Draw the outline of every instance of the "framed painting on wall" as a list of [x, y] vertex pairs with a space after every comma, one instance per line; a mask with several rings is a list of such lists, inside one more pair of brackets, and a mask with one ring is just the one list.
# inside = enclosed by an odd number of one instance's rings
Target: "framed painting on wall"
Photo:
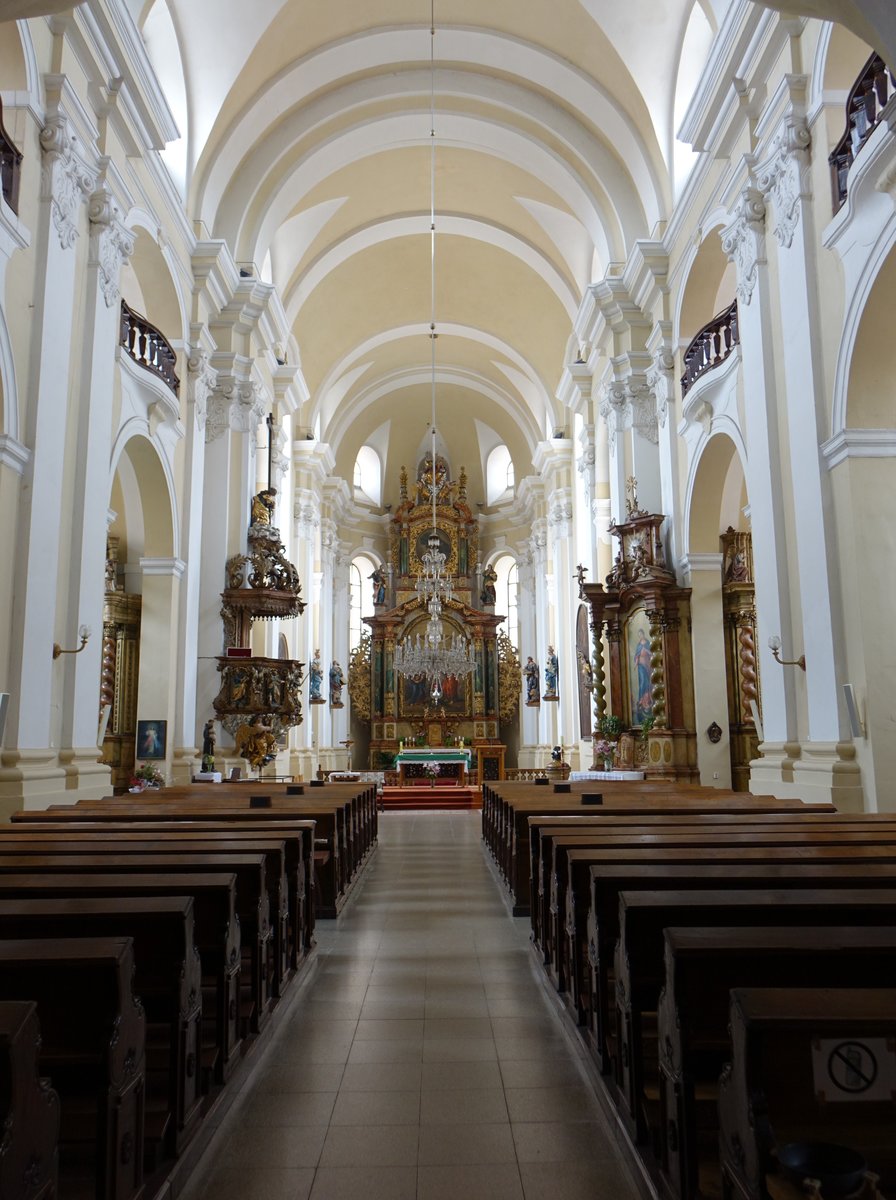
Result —
[[137, 724], [136, 747], [136, 755], [137, 759], [154, 760], [164, 760], [166, 756], [167, 742], [167, 720], [138, 720]]

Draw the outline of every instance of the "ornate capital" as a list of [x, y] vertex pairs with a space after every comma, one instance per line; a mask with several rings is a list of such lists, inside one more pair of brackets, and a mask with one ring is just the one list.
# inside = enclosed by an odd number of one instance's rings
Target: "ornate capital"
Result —
[[632, 375], [623, 380], [615, 380], [606, 385], [603, 402], [600, 407], [600, 415], [607, 421], [610, 450], [614, 452], [617, 434], [633, 428], [648, 441], [657, 444], [659, 440], [657, 398], [652, 386], [646, 377]]
[[41, 197], [50, 202], [53, 222], [63, 249], [72, 248], [78, 236], [77, 211], [80, 203], [93, 193], [96, 183], [96, 175], [84, 162], [79, 152], [79, 143], [65, 116], [58, 114], [49, 119], [39, 135], [43, 154], [41, 172]]
[[313, 532], [321, 523], [319, 498], [309, 489], [296, 489], [294, 496], [294, 509], [293, 513], [298, 536], [307, 540], [313, 536]]
[[560, 488], [551, 493], [548, 499], [548, 507], [547, 520], [552, 538], [569, 538], [571, 531], [571, 524], [573, 516], [573, 500], [571, 491], [566, 488]]
[[117, 306], [120, 300], [119, 280], [122, 265], [130, 259], [134, 249], [137, 236], [120, 221], [120, 212], [109, 191], [103, 187], [91, 194], [88, 204], [88, 215], [90, 223], [90, 265], [98, 268], [100, 285], [107, 307]]
[[811, 134], [804, 118], [790, 115], [774, 141], [771, 158], [757, 171], [757, 181], [766, 203], [773, 206], [776, 218], [774, 233], [780, 245], [786, 248], [791, 247], [800, 216], [800, 201], [811, 193], [811, 182], [808, 151], [811, 144]]
[[208, 402], [217, 385], [217, 371], [210, 365], [209, 354], [204, 350], [197, 348], [192, 350], [188, 359], [189, 386], [188, 397], [194, 408], [196, 423], [199, 430], [206, 429]]
[[665, 427], [669, 405], [673, 397], [673, 378], [675, 363], [674, 354], [672, 350], [666, 347], [662, 347], [655, 352], [653, 364], [648, 370], [646, 376], [647, 385], [655, 396], [657, 422], [660, 428]]
[[260, 386], [252, 381], [240, 380], [230, 377], [221, 382], [220, 378], [208, 407], [206, 430], [206, 441], [211, 443], [227, 431], [252, 434], [254, 448], [254, 436], [265, 409]]
[[758, 266], [765, 263], [765, 233], [766, 207], [762, 192], [749, 184], [744, 188], [731, 220], [720, 233], [724, 253], [735, 264], [738, 280], [737, 291], [739, 302], [749, 306], [758, 277]]

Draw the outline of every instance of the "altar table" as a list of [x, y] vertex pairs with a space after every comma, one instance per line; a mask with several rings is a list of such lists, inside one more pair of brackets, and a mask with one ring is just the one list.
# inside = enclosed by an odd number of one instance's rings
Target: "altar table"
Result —
[[426, 762], [435, 762], [439, 764], [440, 772], [436, 779], [456, 778], [459, 786], [466, 786], [466, 776], [472, 761], [472, 751], [465, 747], [418, 747], [402, 749], [396, 757], [395, 762], [399, 770], [399, 786], [403, 786], [408, 780], [428, 778], [422, 770], [422, 764]]
[[613, 770], [607, 771], [585, 771], [569, 772], [569, 781], [594, 780], [617, 781], [639, 781], [645, 778], [645, 771]]

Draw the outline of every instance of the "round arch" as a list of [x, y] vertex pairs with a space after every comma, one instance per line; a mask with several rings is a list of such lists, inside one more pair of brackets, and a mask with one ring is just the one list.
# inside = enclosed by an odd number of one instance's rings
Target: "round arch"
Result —
[[180, 281], [178, 272], [169, 247], [160, 245], [158, 239], [158, 225], [145, 210], [132, 209], [126, 220], [127, 227], [137, 233], [134, 251], [129, 261], [123, 265], [121, 275], [121, 293], [126, 302], [154, 325], [171, 341], [189, 342], [189, 302]]
[[[131, 421], [122, 430], [113, 451], [110, 490], [113, 500], [111, 507], [116, 512], [116, 503], [123, 504], [124, 511], [118, 513], [112, 527], [114, 531], [118, 521], [123, 522], [130, 559], [134, 559], [134, 550], [138, 549], [139, 557], [165, 559], [178, 557], [178, 547], [175, 488], [164, 459], [140, 422]], [[130, 545], [135, 539], [138, 545]]]
[[719, 554], [719, 534], [726, 528], [744, 529], [746, 522], [743, 510], [747, 507], [746, 477], [743, 458], [733, 429], [714, 433], [707, 439], [700, 453], [695, 457], [689, 482], [685, 511], [685, 539], [687, 555]]

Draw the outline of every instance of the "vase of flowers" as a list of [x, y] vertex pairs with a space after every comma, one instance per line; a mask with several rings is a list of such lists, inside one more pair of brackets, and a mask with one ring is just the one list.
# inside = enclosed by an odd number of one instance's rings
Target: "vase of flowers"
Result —
[[422, 763], [422, 769], [424, 774], [429, 778], [431, 787], [434, 787], [435, 781], [440, 772], [440, 764], [433, 760], [429, 760]]
[[138, 765], [130, 781], [130, 791], [135, 794], [147, 789], [156, 790], [160, 789], [164, 783], [164, 777], [157, 767], [151, 763], [143, 763]]
[[615, 744], [607, 738], [602, 738], [597, 741], [594, 746], [595, 757], [603, 760], [604, 770], [608, 771], [612, 770], [615, 752]]

